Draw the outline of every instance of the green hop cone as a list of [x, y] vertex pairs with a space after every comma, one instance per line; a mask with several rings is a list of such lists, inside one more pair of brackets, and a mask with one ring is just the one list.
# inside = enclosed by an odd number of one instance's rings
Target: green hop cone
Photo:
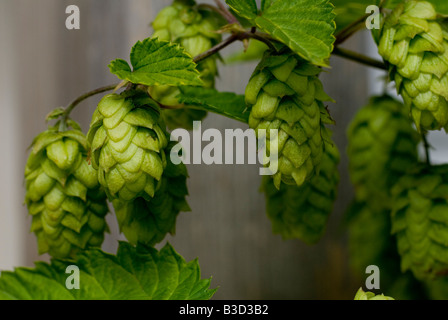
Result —
[[401, 267], [403, 271], [410, 270], [414, 273], [415, 277], [420, 280], [432, 279], [448, 273], [448, 165], [435, 166], [422, 165], [417, 170], [401, 178], [393, 188], [394, 204], [392, 215], [392, 233], [396, 235], [398, 251], [401, 257]]
[[37, 235], [39, 254], [47, 253], [56, 258], [65, 258], [72, 257], [80, 250], [90, 247], [100, 247], [103, 241], [104, 234], [108, 229], [105, 220], [105, 216], [108, 212], [107, 199], [99, 184], [96, 172], [87, 161], [87, 140], [81, 131], [76, 129], [59, 133], [56, 128], [51, 128], [36, 137], [32, 146], [32, 150], [27, 162], [25, 171], [26, 189], [25, 202], [32, 219], [31, 231]]
[[364, 291], [361, 287], [357, 292], [355, 296], [354, 300], [395, 300], [394, 298], [387, 296], [386, 296], [383, 294], [376, 295], [372, 292], [366, 291]]
[[395, 235], [391, 235], [391, 215], [389, 210], [385, 209], [373, 209], [365, 203], [354, 202], [350, 207], [347, 215], [348, 237], [348, 243], [351, 271], [360, 279], [365, 279], [366, 273], [366, 268], [371, 265], [377, 266], [381, 273], [381, 285], [388, 288], [388, 292], [393, 296], [401, 300], [408, 300], [421, 299], [425, 297], [425, 293], [420, 282], [417, 281], [410, 271], [402, 274], [400, 266], [400, 257], [397, 251]]
[[[188, 193], [186, 181], [188, 176], [187, 168], [184, 164], [174, 165], [171, 161], [170, 157], [167, 157], [167, 166], [162, 177], [161, 184], [153, 199], [149, 202], [142, 198], [138, 198], [132, 202], [125, 202], [118, 200], [114, 200], [113, 203], [120, 229], [131, 244], [143, 243], [147, 245], [152, 246], [162, 241], [168, 233], [174, 234], [176, 219], [180, 212], [186, 212], [191, 210], [186, 200]], [[169, 154], [170, 147], [167, 150]]]
[[[196, 6], [194, 1], [184, 0], [175, 0], [172, 5], [161, 10], [155, 19], [152, 24], [154, 31], [152, 38], [158, 37], [161, 40], [177, 43], [184, 47], [187, 53], [194, 57], [210, 49], [221, 41], [221, 35], [216, 32], [219, 28], [219, 24], [215, 13], [201, 9]], [[163, 115], [169, 129], [173, 129], [181, 127], [192, 130], [193, 121], [203, 120], [207, 114], [205, 111], [182, 108], [176, 96], [180, 93], [177, 87], [165, 86], [154, 86], [149, 88], [149, 92], [154, 99], [165, 105], [180, 108], [163, 110]], [[206, 59], [200, 62], [197, 67], [206, 88], [213, 88], [215, 84], [215, 78], [218, 74], [216, 62], [216, 56]]]
[[98, 180], [103, 187], [110, 200], [118, 199], [122, 201], [132, 201], [139, 197], [149, 201], [154, 195], [159, 186], [166, 163], [165, 149], [168, 143], [164, 123], [160, 116], [159, 106], [144, 92], [132, 91], [124, 91], [123, 93], [106, 95], [99, 103], [93, 117], [88, 135], [88, 140], [91, 147], [91, 161], [94, 168], [98, 170]]
[[318, 78], [321, 69], [302, 60], [295, 55], [290, 53], [277, 55], [267, 52], [255, 71], [250, 80], [245, 92], [246, 102], [250, 111], [249, 124], [250, 128], [255, 129], [258, 137], [262, 136], [260, 129], [266, 130], [267, 146], [272, 138], [269, 133], [271, 129], [278, 130], [278, 172], [273, 175], [275, 186], [279, 189], [282, 182], [286, 184], [300, 186], [314, 174], [323, 157], [325, 140], [330, 141], [332, 136], [324, 124], [332, 122], [323, 102], [332, 100], [324, 93], [322, 84]]
[[418, 164], [418, 151], [419, 135], [410, 123], [401, 103], [388, 96], [380, 96], [371, 98], [369, 104], [360, 109], [352, 121], [347, 131], [348, 139], [348, 145], [349, 169], [350, 177], [355, 187], [356, 200], [361, 202], [368, 201], [371, 206], [390, 207], [390, 189], [397, 179]]
[[442, 25], [432, 4], [426, 1], [408, 1], [397, 5], [393, 11], [385, 20], [381, 33], [379, 45], [379, 53], [390, 65], [390, 79], [395, 80], [397, 91], [403, 98], [408, 112], [412, 115], [418, 130], [439, 130], [448, 125], [448, 33], [446, 27]]
[[281, 234], [284, 239], [292, 239], [297, 238], [309, 244], [314, 244], [321, 238], [325, 231], [328, 219], [333, 209], [333, 205], [336, 198], [339, 179], [338, 165], [340, 157], [338, 149], [330, 144], [326, 144], [324, 156], [320, 165], [319, 173], [314, 176], [308, 181], [299, 187], [295, 185], [282, 185], [279, 191], [275, 186], [272, 177], [265, 176], [262, 187], [266, 195], [267, 214], [272, 223], [274, 233]]

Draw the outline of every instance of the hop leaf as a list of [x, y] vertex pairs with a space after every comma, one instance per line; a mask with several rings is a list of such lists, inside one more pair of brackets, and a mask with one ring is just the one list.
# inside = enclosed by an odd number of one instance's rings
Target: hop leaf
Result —
[[[219, 29], [217, 17], [212, 12], [198, 8], [193, 1], [175, 0], [172, 5], [161, 10], [155, 19], [152, 24], [154, 31], [152, 38], [156, 37], [160, 40], [174, 42], [181, 45], [192, 57], [194, 57], [208, 50], [221, 41], [221, 35], [215, 31]], [[175, 107], [181, 107], [178, 109], [167, 109], [162, 112], [169, 130], [181, 127], [192, 130], [193, 121], [200, 121], [206, 117], [207, 112], [200, 110], [196, 110], [184, 109], [178, 99], [179, 88], [171, 86], [153, 86], [149, 88], [149, 92], [154, 99], [165, 105]], [[215, 83], [215, 78], [217, 74], [216, 57], [215, 56], [198, 63], [197, 70], [201, 73], [201, 78], [206, 88], [213, 88]]]
[[282, 182], [291, 185], [301, 186], [313, 175], [322, 158], [324, 151], [324, 140], [329, 140], [330, 134], [324, 124], [329, 122], [330, 117], [322, 101], [332, 100], [324, 93], [322, 84], [317, 77], [322, 70], [318, 67], [314, 66], [289, 53], [276, 55], [268, 51], [251, 78], [246, 89], [245, 98], [250, 110], [249, 125], [260, 136], [260, 129], [266, 129], [267, 140], [271, 140], [270, 129], [278, 129], [278, 171], [274, 176], [275, 186], [279, 189]]
[[325, 231], [328, 218], [333, 209], [333, 204], [336, 198], [337, 190], [339, 179], [338, 165], [340, 156], [336, 147], [328, 144], [326, 146], [324, 157], [320, 165], [319, 173], [301, 186], [291, 185], [282, 185], [279, 191], [275, 186], [273, 180], [269, 177], [265, 177], [263, 184], [263, 188], [266, 195], [268, 217], [271, 219], [274, 233], [278, 233], [282, 235], [284, 239], [298, 238], [309, 244], [314, 244], [320, 239]]
[[[18, 268], [13, 272], [2, 272], [0, 279], [0, 300], [6, 300], [207, 300], [211, 298], [217, 289], [209, 289], [211, 279], [201, 279], [199, 264], [197, 260], [186, 262], [168, 243], [159, 251], [153, 248], [148, 248], [141, 245], [134, 247], [127, 243], [120, 241], [117, 256], [102, 252], [98, 249], [91, 249], [80, 252], [77, 258], [72, 260], [52, 260], [51, 264], [37, 262], [35, 268]], [[80, 271], [80, 285], [78, 290], [69, 290], [66, 286], [67, 276], [66, 267], [76, 265]]]
[[32, 217], [31, 231], [37, 235], [39, 253], [42, 254], [47, 252], [54, 257], [63, 258], [73, 256], [80, 250], [92, 246], [99, 246], [103, 243], [104, 234], [108, 229], [104, 218], [108, 211], [105, 194], [100, 188], [95, 170], [87, 162], [86, 139], [81, 131], [75, 130], [60, 132], [55, 129], [50, 129], [37, 136], [32, 145], [32, 151], [28, 159], [25, 171], [26, 189], [25, 202]]
[[121, 95], [115, 94], [106, 95], [100, 102], [94, 114], [88, 135], [88, 139], [91, 146], [91, 159], [93, 167], [98, 170], [98, 178], [100, 183], [104, 188], [110, 200], [117, 199], [123, 201], [132, 201], [141, 196], [149, 201], [154, 195], [159, 186], [166, 163], [166, 159], [164, 150], [167, 145], [167, 138], [163, 123], [160, 118], [160, 110], [157, 104], [143, 92], [129, 92], [125, 91]]
[[426, 1], [414, 1], [399, 3], [386, 19], [382, 28], [379, 46], [379, 53], [390, 65], [390, 73], [391, 79], [395, 80], [397, 91], [403, 98], [406, 106], [406, 111], [411, 114], [418, 130], [439, 130], [448, 125], [448, 93], [446, 89], [448, 85], [448, 34], [445, 27], [437, 19], [437, 14], [432, 4]]

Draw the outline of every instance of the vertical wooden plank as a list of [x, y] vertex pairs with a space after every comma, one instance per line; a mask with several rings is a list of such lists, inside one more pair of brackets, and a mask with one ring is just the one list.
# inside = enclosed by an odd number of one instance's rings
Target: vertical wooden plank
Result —
[[23, 174], [18, 162], [22, 157], [22, 152], [17, 148], [20, 143], [21, 131], [20, 113], [17, 98], [17, 85], [19, 76], [14, 68], [17, 64], [14, 48], [14, 38], [16, 34], [11, 27], [15, 22], [14, 18], [16, 11], [12, 1], [0, 3], [0, 42], [2, 46], [0, 53], [0, 70], [2, 70], [2, 77], [0, 77], [0, 135], [1, 139], [0, 148], [2, 155], [0, 159], [1, 176], [0, 185], [0, 270], [9, 270], [18, 265], [24, 263], [24, 255], [22, 250], [24, 217], [19, 215], [22, 211], [22, 200], [21, 196]]

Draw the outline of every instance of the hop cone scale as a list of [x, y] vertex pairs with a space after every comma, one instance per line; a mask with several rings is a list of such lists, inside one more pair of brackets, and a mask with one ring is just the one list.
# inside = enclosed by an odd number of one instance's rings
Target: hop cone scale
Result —
[[167, 157], [167, 166], [163, 174], [160, 186], [151, 201], [147, 201], [143, 198], [138, 198], [131, 202], [126, 202], [114, 199], [113, 203], [120, 229], [131, 244], [143, 243], [152, 246], [163, 240], [168, 233], [175, 234], [175, 226], [177, 217], [180, 212], [186, 212], [191, 210], [186, 200], [188, 193], [186, 182], [188, 175], [187, 169], [183, 163], [175, 165], [171, 162], [170, 157]]
[[[219, 25], [216, 16], [212, 12], [205, 10], [201, 10], [195, 7], [195, 1], [181, 0], [175, 0], [173, 4], [161, 10], [155, 19], [152, 24], [154, 31], [152, 38], [157, 37], [161, 40], [177, 43], [184, 47], [189, 54], [194, 57], [210, 49], [221, 41], [221, 35], [217, 32]], [[207, 115], [206, 111], [180, 108], [163, 110], [163, 114], [168, 128], [173, 129], [180, 127], [188, 129], [192, 129], [193, 121], [201, 120]], [[179, 106], [179, 102], [176, 96], [180, 93], [178, 87], [164, 86], [156, 86], [148, 88], [152, 97], [163, 104], [174, 107]], [[213, 88], [215, 84], [215, 78], [218, 74], [216, 62], [216, 57], [211, 57], [199, 63], [197, 67], [206, 88]]]
[[32, 151], [28, 159], [25, 171], [26, 189], [25, 202], [32, 217], [31, 231], [37, 235], [39, 254], [47, 253], [56, 258], [64, 258], [73, 257], [78, 250], [93, 246], [100, 246], [104, 238], [104, 234], [108, 229], [104, 218], [108, 211], [105, 193], [101, 189], [98, 181], [96, 171], [87, 163], [87, 140], [80, 130], [74, 130], [59, 132], [55, 129], [49, 129], [36, 137], [33, 143]]
[[448, 166], [444, 165], [438, 166], [423, 165], [415, 171], [401, 178], [393, 188], [394, 204], [392, 215], [392, 232], [397, 236], [398, 251], [401, 257], [401, 266], [403, 270], [411, 270], [419, 280], [430, 279], [448, 272]]
[[143, 92], [125, 91], [123, 93], [106, 95], [99, 103], [93, 117], [88, 135], [88, 140], [91, 146], [91, 159], [92, 165], [98, 172], [98, 180], [103, 187], [110, 200], [118, 199], [122, 201], [131, 201], [139, 197], [149, 201], [154, 195], [161, 180], [166, 163], [165, 149], [167, 145], [167, 139], [163, 121], [161, 120], [159, 106]]
[[338, 149], [330, 144], [326, 144], [324, 156], [320, 165], [319, 173], [314, 176], [308, 181], [299, 187], [295, 185], [282, 185], [279, 191], [275, 186], [273, 180], [269, 177], [265, 177], [263, 184], [263, 188], [266, 195], [267, 212], [272, 224], [274, 233], [281, 234], [284, 239], [289, 239], [298, 238], [309, 244], [314, 244], [320, 239], [325, 231], [328, 218], [333, 209], [333, 204], [336, 198], [339, 179], [338, 165], [340, 157]]
[[250, 111], [249, 126], [256, 131], [259, 137], [259, 129], [265, 129], [269, 148], [270, 134], [270, 129], [278, 129], [278, 172], [273, 176], [276, 188], [280, 188], [281, 183], [300, 186], [315, 173], [315, 169], [322, 160], [324, 149], [324, 140], [331, 140], [330, 134], [324, 124], [332, 122], [323, 102], [332, 100], [324, 93], [322, 84], [318, 78], [321, 69], [302, 60], [293, 54], [284, 54], [276, 55], [267, 52], [252, 76], [246, 89], [246, 101]]
[[411, 114], [418, 129], [422, 131], [429, 130], [439, 130], [447, 127], [448, 121], [448, 33], [446, 27], [438, 19], [437, 14], [432, 4], [426, 1], [408, 1], [397, 5], [393, 11], [386, 19], [381, 32], [379, 47], [379, 53], [390, 65], [390, 77], [395, 81], [398, 93], [403, 97], [407, 111]]
[[366, 202], [380, 210], [390, 206], [390, 189], [398, 179], [418, 163], [418, 154], [417, 147], [420, 139], [418, 133], [413, 127], [404, 111], [403, 104], [388, 96], [379, 96], [371, 99], [369, 104], [360, 109], [352, 121], [347, 131], [348, 141], [349, 170], [351, 179], [355, 187], [357, 201]]

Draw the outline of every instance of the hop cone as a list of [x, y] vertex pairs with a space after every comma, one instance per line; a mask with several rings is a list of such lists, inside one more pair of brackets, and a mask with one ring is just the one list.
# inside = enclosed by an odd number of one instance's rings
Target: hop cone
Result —
[[64, 133], [52, 128], [37, 136], [33, 143], [32, 151], [28, 159], [25, 170], [26, 188], [25, 202], [32, 219], [31, 231], [36, 234], [38, 242], [38, 249], [40, 254], [47, 253], [56, 258], [62, 258], [73, 257], [77, 251], [89, 247], [102, 245], [104, 234], [108, 229], [104, 218], [108, 211], [106, 196], [100, 188], [96, 172], [87, 162], [86, 139], [80, 130], [73, 129]]
[[[157, 37], [161, 40], [179, 43], [193, 57], [194, 57], [208, 50], [221, 41], [221, 35], [216, 32], [219, 27], [216, 16], [212, 12], [198, 9], [195, 5], [195, 1], [181, 0], [175, 0], [172, 5], [161, 10], [155, 19], [152, 24], [154, 31], [152, 37]], [[181, 109], [164, 110], [163, 112], [167, 125], [171, 129], [182, 127], [191, 130], [193, 121], [202, 120], [208, 114], [204, 111], [180, 108]], [[178, 87], [162, 86], [154, 86], [149, 89], [151, 96], [156, 100], [165, 105], [178, 107], [179, 103], [176, 97], [179, 93]], [[215, 84], [215, 78], [217, 74], [216, 57], [212, 57], [198, 63], [197, 69], [201, 74], [201, 78], [207, 88], [213, 88]]]
[[372, 292], [364, 291], [361, 287], [357, 292], [355, 296], [354, 300], [395, 300], [394, 298], [387, 296], [383, 295], [385, 294], [376, 295]]
[[176, 219], [180, 212], [190, 211], [190, 208], [185, 198], [188, 194], [186, 182], [188, 175], [187, 170], [184, 164], [175, 165], [171, 162], [170, 157], [167, 157], [167, 166], [163, 174], [160, 187], [156, 192], [154, 198], [149, 202], [142, 198], [138, 198], [132, 202], [125, 202], [118, 200], [113, 201], [113, 203], [121, 231], [132, 244], [143, 243], [151, 246], [163, 240], [168, 232], [174, 235]]
[[324, 140], [331, 140], [330, 135], [323, 123], [331, 123], [328, 113], [322, 102], [332, 100], [324, 93], [322, 84], [317, 77], [322, 70], [310, 64], [291, 54], [274, 55], [268, 52], [260, 63], [252, 76], [246, 89], [246, 101], [250, 110], [249, 126], [260, 136], [259, 129], [266, 129], [267, 141], [269, 147], [270, 129], [278, 129], [278, 171], [274, 176], [275, 186], [279, 189], [281, 183], [300, 186], [315, 173], [315, 169], [322, 160], [324, 148]]
[[338, 167], [339, 159], [339, 152], [336, 147], [326, 143], [324, 156], [320, 165], [320, 171], [308, 181], [299, 187], [295, 185], [284, 185], [278, 190], [275, 186], [272, 178], [265, 176], [263, 183], [264, 191], [266, 195], [267, 207], [267, 212], [273, 226], [273, 232], [282, 235], [284, 239], [298, 238], [309, 244], [314, 244], [321, 238], [325, 231], [328, 218], [333, 209], [333, 204], [336, 198], [337, 190], [339, 179]]
[[431, 3], [424, 1], [409, 1], [398, 5], [386, 19], [381, 34], [379, 46], [379, 53], [390, 65], [390, 76], [396, 83], [398, 93], [403, 97], [408, 112], [410, 112], [419, 130], [439, 130], [448, 125], [448, 33], [437, 20], [437, 14]]
[[350, 176], [356, 190], [356, 197], [359, 202], [370, 201], [370, 205], [384, 207], [390, 206], [390, 189], [397, 179], [417, 164], [418, 160], [417, 146], [419, 141], [419, 135], [412, 126], [404, 112], [402, 104], [388, 96], [373, 97], [369, 104], [361, 109], [355, 116], [348, 129], [348, 145], [349, 167]]
[[348, 215], [348, 229], [349, 233], [348, 243], [350, 259], [350, 264], [353, 271], [360, 279], [364, 279], [366, 275], [366, 268], [371, 265], [378, 266], [381, 272], [381, 286], [388, 288], [389, 293], [398, 299], [407, 300], [421, 299], [425, 297], [424, 291], [421, 285], [410, 272], [402, 273], [400, 267], [400, 257], [396, 248], [396, 241], [395, 236], [391, 235], [391, 224], [390, 211], [386, 209], [373, 209], [365, 203], [360, 203], [356, 202], [351, 205]]
[[88, 139], [91, 146], [91, 156], [92, 166], [98, 170], [98, 180], [105, 190], [110, 200], [117, 199], [124, 201], [132, 201], [140, 196], [149, 201], [154, 195], [159, 184], [166, 164], [166, 159], [164, 150], [167, 145], [167, 139], [163, 122], [160, 117], [160, 110], [157, 104], [143, 92], [125, 92], [121, 94], [110, 94], [105, 96], [98, 105], [93, 117], [88, 135]]
[[434, 278], [439, 275], [446, 274], [448, 269], [448, 166], [431, 166], [422, 165], [416, 172], [402, 177], [393, 188], [394, 204], [392, 215], [392, 232], [397, 236], [398, 251], [401, 257], [401, 264], [402, 270], [411, 270], [419, 280]]

